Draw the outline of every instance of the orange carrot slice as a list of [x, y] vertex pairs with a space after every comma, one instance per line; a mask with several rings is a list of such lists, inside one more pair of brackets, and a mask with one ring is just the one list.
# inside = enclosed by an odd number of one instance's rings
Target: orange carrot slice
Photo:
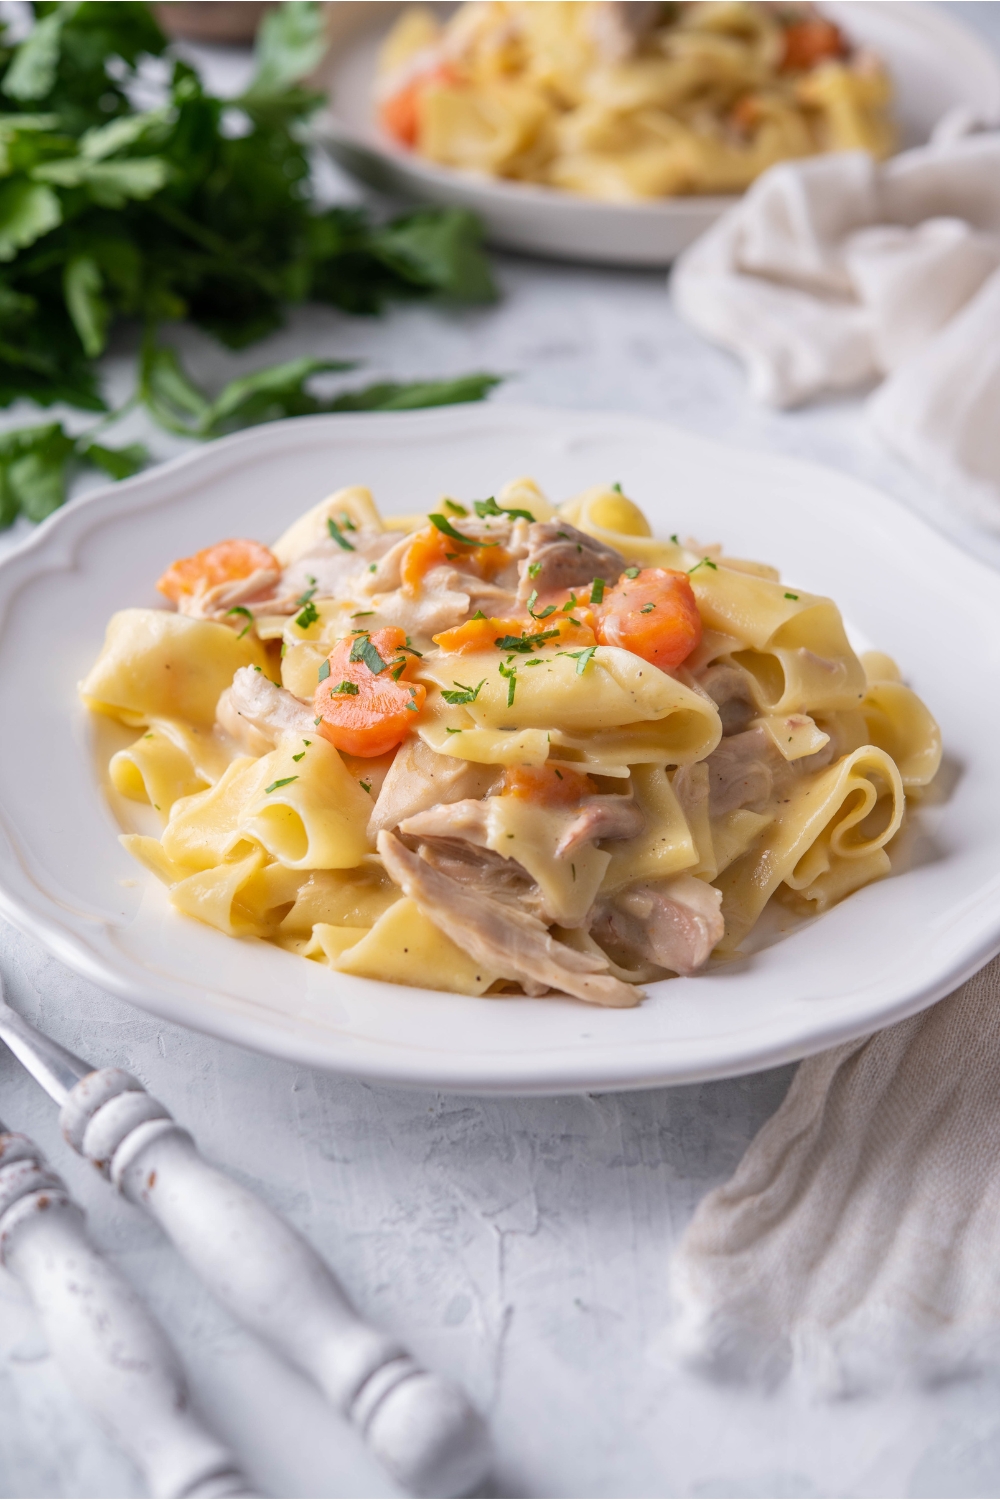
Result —
[[445, 63], [431, 67], [412, 78], [393, 94], [380, 103], [378, 113], [380, 123], [385, 131], [406, 147], [411, 149], [416, 146], [419, 134], [422, 98], [427, 87], [433, 83], [449, 83], [455, 78], [453, 72]]
[[795, 22], [784, 30], [784, 53], [781, 65], [782, 71], [802, 71], [809, 70], [825, 59], [845, 56], [848, 50], [845, 36], [833, 22], [819, 17], [814, 17]]
[[366, 759], [381, 756], [398, 745], [412, 730], [427, 697], [424, 685], [407, 680], [416, 658], [402, 651], [406, 641], [405, 632], [395, 626], [367, 633], [359, 632], [339, 641], [320, 669], [320, 680], [313, 700], [320, 733], [340, 751]]
[[257, 570], [268, 569], [280, 572], [282, 566], [270, 550], [256, 541], [245, 539], [232, 539], [220, 542], [189, 557], [175, 561], [160, 578], [156, 586], [160, 592], [176, 603], [184, 596], [249, 577]]
[[512, 643], [527, 641], [533, 652], [544, 647], [562, 647], [570, 644], [588, 646], [596, 643], [591, 612], [587, 611], [584, 619], [574, 610], [572, 618], [564, 614], [555, 613], [544, 618], [474, 617], [463, 624], [440, 633], [431, 639], [447, 653], [478, 652], [492, 649], [520, 651], [521, 647]]
[[590, 777], [565, 767], [557, 768], [546, 764], [536, 768], [522, 767], [508, 767], [504, 774], [502, 794], [549, 805], [574, 805], [587, 796], [594, 795], [597, 789]]
[[686, 573], [658, 568], [642, 569], [635, 578], [624, 577], [607, 593], [598, 609], [597, 639], [602, 644], [622, 647], [665, 670], [678, 667], [699, 644], [702, 636], [702, 623], [692, 586]]

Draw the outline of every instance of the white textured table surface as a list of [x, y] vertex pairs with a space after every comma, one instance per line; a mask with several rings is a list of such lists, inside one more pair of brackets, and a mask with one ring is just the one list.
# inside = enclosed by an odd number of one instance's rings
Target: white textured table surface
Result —
[[[731, 1172], [750, 1137], [782, 1098], [790, 1068], [729, 1082], [619, 1096], [501, 1101], [393, 1092], [310, 1072], [159, 1023], [83, 983], [21, 935], [0, 924], [0, 964], [16, 1005], [66, 1044], [137, 1073], [211, 1155], [292, 1219], [320, 1247], [366, 1314], [406, 1340], [425, 1362], [463, 1381], [490, 1419], [499, 1457], [489, 1493], [510, 1496], [1000, 1496], [1000, 1405], [995, 1388], [982, 1383], [835, 1405], [714, 1388], [673, 1371], [666, 1356], [667, 1256], [701, 1195]], [[450, 315], [410, 307], [373, 322], [308, 311], [268, 345], [234, 359], [194, 336], [184, 342], [206, 382], [304, 350], [363, 358], [370, 373], [410, 377], [488, 368], [513, 374], [496, 399], [649, 413], [733, 443], [800, 454], [860, 475], [892, 491], [957, 539], [1000, 565], [1000, 540], [971, 532], [867, 436], [854, 399], [784, 416], [751, 407], [736, 367], [677, 323], [658, 276], [569, 268], [506, 257], [498, 265], [505, 298], [496, 308]], [[213, 1304], [155, 1230], [62, 1145], [49, 1104], [5, 1054], [0, 1057], [0, 1117], [37, 1138], [90, 1211], [91, 1233], [147, 1297], [180, 1344], [197, 1398], [264, 1492], [285, 1497], [392, 1494], [356, 1439], [300, 1380], [263, 1351]], [[125, 1496], [137, 1493], [137, 1478], [69, 1397], [17, 1286], [0, 1271], [0, 1494], [7, 1496]], [[1000, 3], [953, 6], [1000, 45]], [[108, 364], [114, 388], [129, 387], [126, 345]], [[164, 456], [182, 446], [142, 428], [134, 426]]]

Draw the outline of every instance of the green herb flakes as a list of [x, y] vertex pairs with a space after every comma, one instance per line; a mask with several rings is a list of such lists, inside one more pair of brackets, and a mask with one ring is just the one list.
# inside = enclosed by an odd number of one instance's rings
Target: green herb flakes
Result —
[[327, 658], [320, 666], [318, 673], [318, 681], [322, 682], [330, 676], [331, 669], [329, 660]]
[[332, 517], [327, 517], [327, 527], [330, 536], [342, 550], [352, 552], [356, 550], [353, 544], [348, 540], [340, 526]]
[[298, 779], [298, 775], [294, 775], [274, 781], [265, 788], [265, 794], [269, 794], [279, 789], [292, 783]]
[[484, 678], [474, 688], [455, 681], [455, 690], [442, 689], [442, 696], [447, 703], [453, 706], [475, 702], [486, 679]]

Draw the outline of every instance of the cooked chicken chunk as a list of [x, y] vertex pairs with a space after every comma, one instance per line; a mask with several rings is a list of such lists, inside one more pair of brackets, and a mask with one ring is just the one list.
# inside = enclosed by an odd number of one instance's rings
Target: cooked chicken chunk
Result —
[[596, 955], [576, 951], [556, 941], [537, 918], [440, 872], [418, 853], [411, 852], [394, 834], [383, 831], [378, 835], [378, 849], [388, 874], [447, 937], [493, 971], [517, 981], [534, 994], [550, 988], [595, 1004], [620, 1007], [635, 1005], [641, 997], [641, 991], [614, 978]]
[[762, 810], [775, 794], [775, 783], [784, 781], [789, 776], [789, 763], [782, 757], [770, 735], [761, 727], [725, 737], [706, 761], [709, 774], [709, 807], [711, 816], [716, 817], [746, 806]]
[[577, 816], [560, 840], [555, 852], [560, 859], [567, 857], [588, 842], [627, 839], [637, 836], [644, 828], [646, 819], [643, 811], [631, 797], [620, 795], [587, 797], [581, 804]]
[[703, 965], [725, 932], [721, 911], [721, 892], [705, 882], [689, 875], [681, 874], [662, 881], [641, 884], [627, 889], [600, 907], [590, 932], [599, 943], [632, 959], [639, 958], [651, 961], [680, 975], [690, 975]]
[[483, 797], [497, 778], [497, 768], [479, 765], [436, 753], [413, 734], [400, 746], [382, 786], [368, 825], [369, 836], [373, 839], [382, 829], [393, 830], [403, 821], [441, 805], [443, 809], [464, 799]]
[[626, 561], [621, 554], [564, 521], [555, 520], [530, 524], [528, 531], [528, 552], [518, 569], [520, 579], [518, 598], [525, 601], [534, 589], [541, 596], [587, 584], [600, 577], [610, 584], [616, 582], [626, 567]]
[[233, 683], [220, 697], [216, 710], [216, 718], [221, 727], [252, 754], [259, 755], [271, 750], [284, 738], [315, 735], [315, 718], [313, 708], [270, 680], [260, 671], [252, 667], [241, 667], [234, 674]]
[[715, 702], [718, 709], [724, 736], [730, 736], [742, 732], [757, 713], [746, 673], [729, 664], [720, 662], [713, 664], [697, 678], [699, 687]]

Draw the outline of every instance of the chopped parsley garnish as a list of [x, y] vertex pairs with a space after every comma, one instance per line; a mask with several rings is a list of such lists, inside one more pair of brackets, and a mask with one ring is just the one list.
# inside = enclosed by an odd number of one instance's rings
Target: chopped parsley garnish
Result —
[[689, 575], [694, 574], [700, 567], [706, 566], [713, 570], [717, 570], [717, 564], [706, 557], [704, 557], [688, 571]]
[[457, 734], [462, 732], [462, 729], [458, 728], [446, 727], [446, 733], [451, 734]]
[[311, 597], [305, 604], [300, 612], [295, 618], [295, 624], [304, 630], [320, 619], [319, 612]]
[[481, 547], [498, 545], [497, 541], [483, 541], [465, 536], [456, 530], [444, 515], [437, 514], [429, 514], [428, 519], [439, 531], [464, 545], [476, 548]]
[[377, 564], [373, 562], [369, 565], [368, 570], [371, 574], [377, 571]]
[[345, 679], [338, 684], [330, 688], [330, 695], [348, 695], [353, 696], [358, 695], [359, 689], [357, 684]]
[[502, 651], [511, 651], [529, 655], [537, 646], [541, 646], [546, 640], [556, 638], [560, 634], [557, 629], [544, 632], [518, 636], [506, 635], [495, 640], [494, 645]]
[[284, 787], [298, 779], [298, 775], [294, 775], [274, 781], [265, 788], [265, 794], [269, 794], [280, 788]]
[[303, 758], [305, 754], [305, 750], [292, 756], [292, 760], [297, 763]]
[[322, 723], [322, 718], [323, 717], [319, 716], [314, 718], [314, 723], [318, 728]]
[[590, 604], [599, 604], [603, 602], [604, 593], [606, 585], [604, 580], [600, 578], [595, 578], [592, 585], [590, 600]]
[[671, 542], [678, 546], [680, 545], [678, 535], [676, 534], [671, 534], [670, 538]]
[[469, 513], [467, 508], [459, 503], [445, 497], [443, 503], [446, 508], [454, 514], [467, 517]]
[[471, 617], [474, 620], [483, 620], [487, 619], [481, 608]]
[[507, 707], [513, 706], [516, 686], [517, 666], [507, 666], [501, 663], [499, 669], [501, 676], [508, 679]]
[[360, 779], [359, 784], [366, 793], [371, 794], [371, 783]]
[[556, 611], [556, 606], [552, 603], [539, 612], [535, 613], [534, 605], [537, 601], [538, 597], [537, 589], [532, 591], [526, 603], [526, 607], [529, 614], [532, 618], [539, 621], [547, 618]]
[[442, 690], [442, 696], [447, 703], [453, 706], [475, 702], [486, 679], [482, 679], [475, 688], [455, 682], [455, 690]]
[[536, 562], [528, 565], [527, 571], [529, 576], [533, 579], [538, 577], [542, 569], [542, 562]]
[[357, 529], [353, 521], [347, 513], [342, 510], [340, 517], [341, 525], [345, 530], [356, 531]]
[[254, 623], [254, 617], [249, 609], [243, 606], [236, 606], [226, 611], [227, 615], [238, 615], [244, 617], [248, 622], [239, 634], [238, 639], [242, 639], [252, 627]]
[[350, 617], [351, 619], [355, 619], [374, 615], [375, 611], [360, 611], [352, 613]]
[[655, 603], [649, 602], [643, 606], [640, 612], [644, 614], [651, 612], [656, 608]]
[[280, 652], [280, 656], [283, 660], [287, 654], [288, 647], [287, 642], [283, 641], [281, 645]]
[[569, 613], [572, 609], [576, 608], [579, 602], [576, 597], [575, 592], [571, 590], [570, 595], [570, 599], [563, 604], [562, 609], [562, 613]]
[[633, 566], [628, 568], [624, 572], [624, 576], [630, 579], [635, 579], [641, 570], [638, 566]]
[[315, 578], [311, 575], [307, 575], [311, 586], [301, 593], [295, 601], [295, 606], [304, 606], [311, 601], [317, 590], [317, 584]]
[[405, 639], [405, 645], [396, 649], [407, 652], [419, 658], [423, 658], [423, 653], [413, 647], [411, 639], [408, 634]]
[[332, 517], [328, 517], [327, 522], [328, 531], [331, 538], [345, 551], [355, 551], [356, 549], [352, 543], [345, 537], [341, 528], [338, 524]]
[[563, 655], [577, 660], [576, 671], [576, 675], [582, 675], [598, 648], [594, 645], [579, 651], [571, 652], [562, 652], [558, 655]]
[[530, 522], [535, 522], [534, 514], [525, 509], [513, 507], [509, 508], [502, 508], [498, 506], [494, 497], [490, 496], [484, 501], [474, 501], [474, 508], [479, 517], [484, 519], [492, 516], [514, 518], [522, 518]]
[[388, 665], [372, 642], [368, 634], [364, 633], [356, 637], [352, 645], [349, 659], [350, 663], [363, 662], [375, 676], [381, 673]]
[[318, 681], [322, 682], [329, 677], [331, 669], [329, 660], [324, 660], [319, 669], [318, 676]]
[[798, 593], [786, 592], [784, 598], [796, 601], [799, 599]]
[[410, 687], [411, 699], [405, 706], [408, 711], [419, 712], [418, 707], [415, 700], [416, 690], [413, 686]]
[[610, 488], [614, 491], [620, 495], [623, 493], [622, 488], [620, 482], [616, 482], [612, 484]]

